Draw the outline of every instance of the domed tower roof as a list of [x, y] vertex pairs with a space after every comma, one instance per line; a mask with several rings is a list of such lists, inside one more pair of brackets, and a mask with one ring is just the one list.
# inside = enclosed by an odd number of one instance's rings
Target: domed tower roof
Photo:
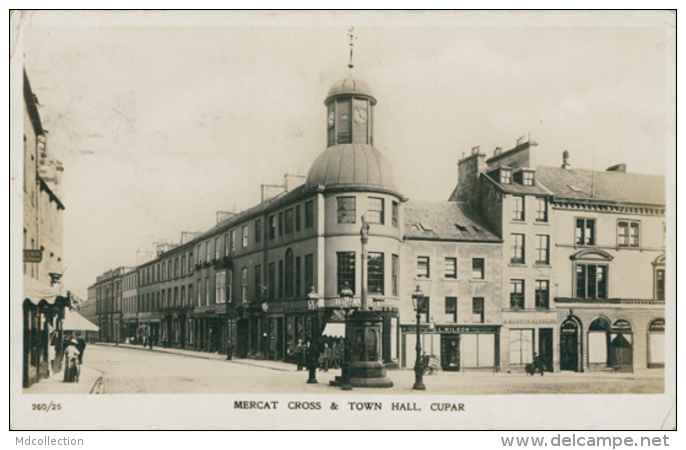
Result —
[[370, 99], [372, 105], [375, 105], [377, 102], [372, 92], [367, 83], [359, 79], [355, 78], [351, 72], [346, 78], [342, 78], [332, 85], [328, 93], [324, 103], [328, 104], [331, 98], [343, 95], [353, 95], [357, 97], [366, 97]]
[[378, 189], [398, 193], [392, 169], [388, 161], [378, 150], [367, 144], [339, 144], [330, 147], [319, 156], [309, 170], [306, 181], [306, 187], [323, 185], [329, 188], [333, 187]]

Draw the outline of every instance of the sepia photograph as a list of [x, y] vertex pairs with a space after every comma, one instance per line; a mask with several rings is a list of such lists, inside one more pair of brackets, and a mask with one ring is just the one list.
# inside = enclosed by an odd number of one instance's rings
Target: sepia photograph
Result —
[[14, 430], [440, 429], [511, 430], [656, 430], [676, 428], [676, 13], [663, 11], [14, 11], [10, 18], [10, 428]]

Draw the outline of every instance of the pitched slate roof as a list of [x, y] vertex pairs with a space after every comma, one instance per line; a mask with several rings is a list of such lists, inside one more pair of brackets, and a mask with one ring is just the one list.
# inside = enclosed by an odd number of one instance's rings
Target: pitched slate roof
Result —
[[409, 201], [405, 206], [405, 236], [409, 239], [415, 238], [428, 239], [441, 239], [465, 241], [501, 242], [499, 238], [485, 227], [477, 214], [465, 202], [421, 202]]
[[593, 171], [584, 169], [566, 169], [553, 167], [539, 166], [536, 172], [537, 182], [541, 183], [558, 198], [575, 199], [590, 199], [642, 204], [665, 205], [665, 176], [618, 172], [595, 171], [595, 188], [593, 188]]

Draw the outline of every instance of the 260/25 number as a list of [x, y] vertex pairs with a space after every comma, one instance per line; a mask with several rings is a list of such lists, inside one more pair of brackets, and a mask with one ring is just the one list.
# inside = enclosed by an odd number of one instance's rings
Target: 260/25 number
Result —
[[57, 403], [57, 404], [50, 402], [50, 404], [40, 403], [36, 404], [36, 403], [32, 404], [32, 410], [35, 411], [57, 411], [61, 410], [61, 404]]

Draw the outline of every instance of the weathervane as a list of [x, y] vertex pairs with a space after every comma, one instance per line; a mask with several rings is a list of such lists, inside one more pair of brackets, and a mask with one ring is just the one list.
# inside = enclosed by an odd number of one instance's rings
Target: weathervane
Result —
[[350, 61], [348, 65], [348, 66], [351, 70], [354, 67], [353, 62], [353, 47], [354, 45], [353, 40], [358, 38], [352, 34], [355, 27], [351, 27], [348, 31], [349, 31], [348, 35], [350, 38], [350, 44], [349, 44], [351, 48], [350, 51]]

